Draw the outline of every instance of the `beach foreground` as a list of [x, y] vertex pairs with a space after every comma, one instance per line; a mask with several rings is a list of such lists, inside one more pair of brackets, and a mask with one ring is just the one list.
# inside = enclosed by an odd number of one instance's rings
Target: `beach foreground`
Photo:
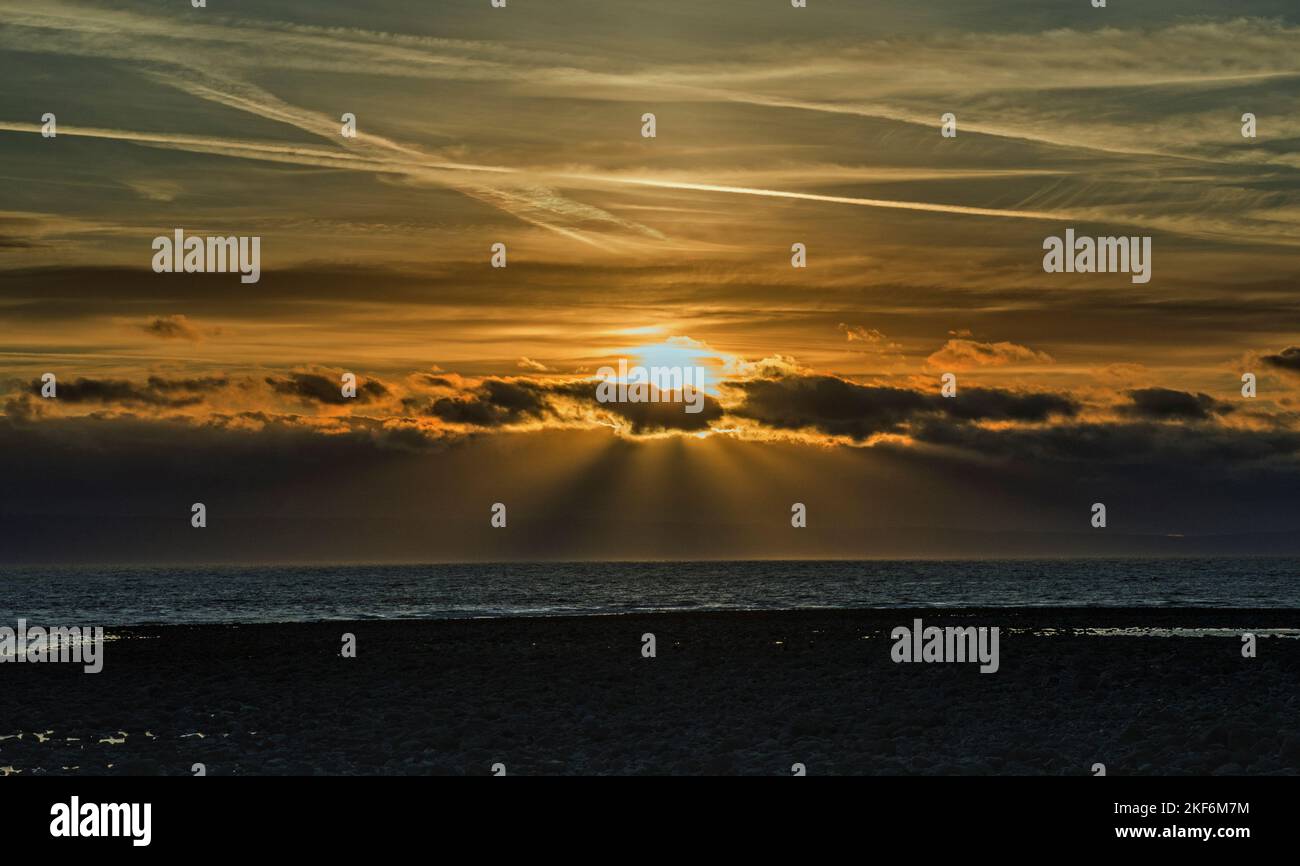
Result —
[[[1300, 611], [1002, 609], [973, 611], [901, 610], [646, 614], [596, 617], [110, 628], [102, 673], [89, 675], [67, 664], [0, 664], [0, 685], [7, 711], [0, 723], [0, 769], [21, 775], [192, 774], [200, 763], [208, 775], [305, 774], [489, 775], [498, 763], [509, 774], [789, 774], [801, 763], [809, 774], [1090, 774], [1100, 762], [1108, 775], [1289, 774], [1300, 772], [1300, 640], [1261, 636], [1256, 658], [1243, 658], [1239, 631], [1300, 627]], [[898, 664], [891, 660], [890, 630], [919, 618], [927, 625], [999, 626], [1000, 658], [997, 673], [981, 674], [977, 663]], [[1095, 635], [1082, 628], [1232, 628], [1233, 633], [1195, 637]], [[340, 656], [345, 632], [356, 637], [356, 658]], [[657, 657], [644, 658], [642, 637], [654, 634]]]

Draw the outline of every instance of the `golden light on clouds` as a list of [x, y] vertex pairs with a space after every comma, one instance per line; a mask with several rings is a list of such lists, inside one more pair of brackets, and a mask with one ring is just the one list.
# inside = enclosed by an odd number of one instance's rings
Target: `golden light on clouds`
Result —
[[[119, 435], [265, 454], [352, 447], [385, 474], [391, 459], [474, 464], [494, 478], [506, 444], [537, 438], [535, 477], [566, 496], [603, 501], [602, 472], [625, 494], [670, 471], [712, 472], [723, 486], [768, 469], [795, 484], [799, 448], [825, 463], [820, 481], [845, 476], [959, 496], [965, 479], [994, 464], [1027, 461], [1043, 476], [1169, 464], [1156, 487], [1183, 479], [1176, 466], [1222, 465], [1223, 477], [1273, 490], [1293, 477], [1300, 432], [1300, 299], [1296, 285], [1300, 222], [1299, 23], [1253, 5], [1191, 19], [1172, 2], [1145, 3], [1099, 25], [1086, 3], [1043, 23], [1012, 15], [984, 21], [961, 2], [929, 3], [927, 21], [883, 3], [866, 29], [857, 10], [832, 3], [792, 31], [781, 4], [668, 4], [649, 24], [611, 6], [579, 46], [562, 23], [574, 3], [511, 6], [515, 37], [457, 4], [432, 17], [386, 11], [364, 29], [274, 4], [230, 16], [217, 7], [186, 19], [145, 6], [0, 0], [0, 58], [8, 85], [0, 96], [0, 144], [6, 171], [0, 242], [0, 424], [28, 450], [60, 444], [88, 452]], [[261, 280], [250, 286], [231, 273], [153, 273], [150, 240], [173, 233], [261, 238]], [[1071, 229], [1082, 237], [1150, 237], [1151, 281], [1135, 285], [1126, 273], [1043, 271], [1043, 240]], [[597, 399], [600, 368], [619, 364], [702, 372], [699, 412], [672, 401], [617, 404]], [[1258, 113], [1260, 136], [1243, 138], [1238, 117]], [[58, 136], [48, 139], [38, 118], [57, 109]], [[43, 374], [58, 376], [58, 400], [41, 396]], [[644, 113], [657, 115], [656, 137], [641, 136]], [[343, 113], [356, 117], [356, 137], [340, 134]], [[1243, 374], [1258, 377], [1258, 393], [1243, 397]], [[940, 118], [952, 112], [958, 134], [943, 136]], [[359, 383], [355, 398], [339, 393], [347, 374]], [[581, 455], [560, 457], [566, 437]]]

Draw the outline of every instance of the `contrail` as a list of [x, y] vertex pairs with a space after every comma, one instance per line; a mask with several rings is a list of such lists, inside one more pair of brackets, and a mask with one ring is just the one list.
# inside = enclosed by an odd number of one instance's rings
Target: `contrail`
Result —
[[[526, 175], [543, 180], [565, 180], [588, 184], [621, 185], [790, 199], [868, 207], [938, 213], [1053, 221], [1073, 220], [1072, 215], [1039, 211], [987, 208], [938, 203], [840, 196], [759, 188], [593, 174], [537, 172], [507, 167], [380, 156], [289, 145], [220, 139], [179, 134], [161, 134], [97, 128], [66, 127], [60, 127], [59, 134], [129, 141], [144, 144], [274, 161], [291, 161], [314, 166], [328, 166], [359, 171], [418, 175], [423, 171]], [[0, 131], [39, 133], [39, 124], [0, 121]], [[554, 229], [559, 228], [539, 221], [539, 225]]]
[[956, 205], [840, 196], [676, 181], [613, 177], [594, 175], [570, 175], [562, 174], [557, 177], [609, 183], [615, 183], [671, 189], [691, 190], [794, 199], [872, 207], [945, 213], [1046, 220], [1071, 220], [1072, 216], [1044, 212], [985, 208]]

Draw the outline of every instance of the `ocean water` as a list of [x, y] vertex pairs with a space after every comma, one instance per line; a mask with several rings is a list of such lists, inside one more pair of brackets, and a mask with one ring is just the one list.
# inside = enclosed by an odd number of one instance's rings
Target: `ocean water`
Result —
[[105, 625], [319, 621], [345, 619], [453, 618], [601, 614], [678, 610], [771, 610], [843, 608], [1021, 606], [1300, 608], [1300, 558], [1205, 558], [1161, 559], [962, 561], [788, 561], [632, 563], [582, 563], [160, 567], [14, 567], [0, 569], [0, 625], [24, 618], [34, 625]]

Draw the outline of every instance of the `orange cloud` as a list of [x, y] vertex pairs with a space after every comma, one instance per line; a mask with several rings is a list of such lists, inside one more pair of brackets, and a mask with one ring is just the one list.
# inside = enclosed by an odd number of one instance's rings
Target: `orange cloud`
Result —
[[1032, 364], [1054, 364], [1054, 359], [1046, 353], [1036, 351], [1027, 347], [1009, 342], [985, 343], [967, 339], [951, 339], [941, 348], [928, 357], [926, 363], [932, 367], [954, 370], [964, 370], [977, 368]]

